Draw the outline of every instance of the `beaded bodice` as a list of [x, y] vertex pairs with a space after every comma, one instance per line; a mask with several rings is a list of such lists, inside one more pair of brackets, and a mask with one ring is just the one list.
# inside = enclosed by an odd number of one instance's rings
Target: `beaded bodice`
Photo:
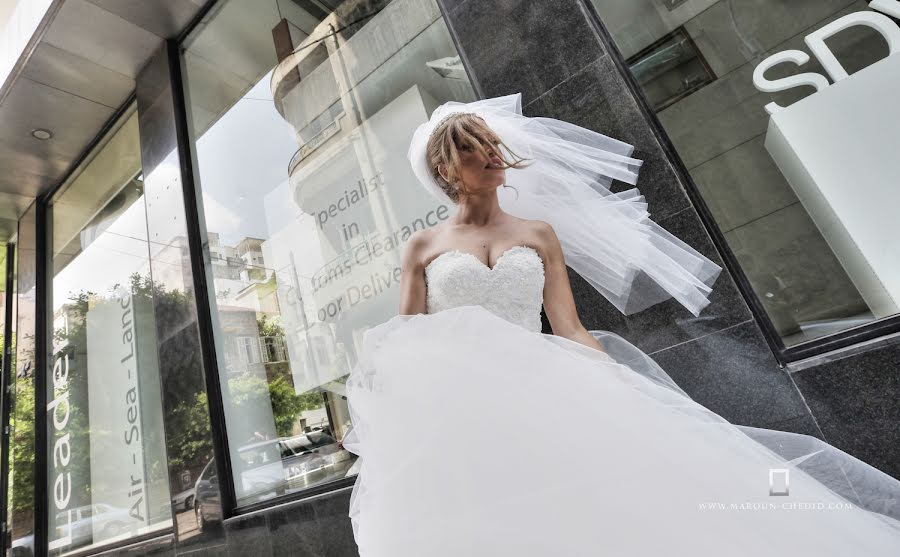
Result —
[[544, 276], [543, 260], [533, 247], [520, 245], [511, 247], [500, 255], [492, 269], [473, 254], [457, 250], [446, 251], [434, 258], [425, 268], [427, 291], [426, 309], [428, 314], [463, 305], [480, 305], [502, 318], [535, 332], [541, 332], [540, 314], [543, 298]]

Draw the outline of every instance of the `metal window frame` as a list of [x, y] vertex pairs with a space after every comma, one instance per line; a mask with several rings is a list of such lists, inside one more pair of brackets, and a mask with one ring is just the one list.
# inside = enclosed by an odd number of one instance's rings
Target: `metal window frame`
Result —
[[[189, 229], [188, 237], [194, 269], [194, 285], [198, 303], [201, 297], [205, 306], [198, 316], [201, 328], [201, 348], [205, 355], [204, 360], [208, 357], [214, 362], [216, 358], [216, 343], [212, 315], [211, 294], [208, 287], [213, 269], [207, 269], [201, 248], [205, 222], [201, 222], [198, 204], [202, 197], [202, 191], [196, 171], [197, 167], [196, 154], [190, 132], [190, 121], [183, 80], [185, 67], [180, 52], [181, 48], [215, 8], [227, 0], [208, 0], [190, 24], [174, 39], [167, 41], [170, 48], [171, 85], [175, 99], [175, 111], [176, 125], [179, 131], [178, 144], [179, 158], [182, 162], [182, 181], [185, 193], [186, 218]], [[231, 518], [259, 512], [269, 508], [314, 498], [329, 493], [335, 493], [353, 486], [356, 480], [356, 476], [342, 478], [309, 487], [293, 493], [238, 506], [236, 500], [233, 475], [227, 447], [228, 441], [218, 363], [204, 366], [207, 384], [217, 384], [218, 394], [214, 397], [209, 393], [210, 412], [213, 430], [213, 446], [216, 456], [219, 477], [225, 480], [219, 482], [220, 490], [224, 484], [229, 493], [221, 493], [223, 522]], [[462, 49], [457, 36], [449, 22], [443, 2], [438, 0], [437, 4], [449, 33], [454, 47], [460, 55], [464, 69], [471, 78], [471, 84], [477, 97], [484, 98], [483, 92]]]
[[[198, 326], [200, 334], [200, 346], [210, 419], [213, 451], [220, 480], [218, 484], [223, 521], [232, 516], [236, 507], [236, 498], [225, 416], [224, 401], [216, 349], [214, 322], [212, 316], [211, 292], [208, 285], [212, 283], [212, 269], [207, 267], [202, 248], [206, 236], [205, 224], [200, 217], [199, 206], [202, 194], [197, 186], [196, 164], [191, 136], [183, 79], [183, 60], [180, 52], [183, 39], [166, 40], [170, 84], [172, 95], [178, 156], [185, 212], [186, 225]], [[217, 2], [209, 2], [183, 34], [184, 38], [198, 25]]]
[[718, 77], [713, 69], [683, 25], [681, 25], [653, 42], [630, 57], [626, 60], [626, 64], [630, 67], [636, 62], [640, 60], [657, 49], [662, 45], [674, 38], [681, 37], [688, 43], [696, 55], [696, 59], [704, 68], [709, 79], [694, 85], [688, 89], [670, 97], [657, 108], [654, 108], [654, 112], [663, 110], [696, 92], [710, 84], [714, 83]]
[[11, 436], [10, 424], [11, 412], [10, 394], [11, 390], [13, 369], [11, 365], [12, 354], [13, 318], [15, 272], [16, 242], [9, 242], [6, 247], [5, 289], [4, 296], [5, 300], [4, 315], [2, 353], [2, 365], [0, 365], [0, 555], [5, 555], [7, 543], [11, 543], [9, 527], [8, 504], [8, 488], [10, 457], [9, 451]]
[[185, 67], [181, 51], [183, 45], [202, 21], [222, 0], [212, 0], [204, 8], [195, 20], [174, 40], [167, 41], [171, 84], [173, 94], [179, 156], [185, 204], [186, 221], [197, 307], [209, 407], [217, 472], [220, 478], [219, 485], [223, 520], [282, 504], [302, 500], [341, 489], [353, 484], [356, 478], [343, 478], [309, 487], [293, 493], [238, 506], [235, 487], [235, 477], [231, 463], [223, 394], [221, 374], [217, 353], [215, 322], [212, 312], [218, 311], [214, 304], [214, 294], [211, 290], [212, 270], [204, 257], [203, 246], [206, 235], [206, 224], [199, 214], [202, 197], [202, 187], [199, 180], [195, 146], [190, 129], [190, 118], [185, 89], [184, 77]]
[[781, 368], [799, 361], [862, 344], [866, 342], [900, 332], [900, 315], [891, 316], [793, 345], [786, 346], [717, 223], [693, 178], [631, 71], [625, 58], [606, 27], [591, 0], [579, 0], [601, 42], [635, 100], [643, 116], [683, 185], [687, 195], [742, 296], [748, 305], [752, 315]]
[[[133, 91], [122, 105], [114, 112], [75, 160], [61, 179], [35, 200], [35, 244], [36, 248], [35, 277], [36, 288], [35, 305], [35, 353], [34, 358], [35, 420], [34, 557], [43, 557], [49, 555], [49, 512], [50, 474], [47, 465], [50, 451], [47, 412], [47, 393], [52, 334], [52, 312], [50, 296], [52, 291], [52, 219], [50, 219], [53, 203], [74, 176], [136, 102], [136, 96]], [[169, 528], [84, 550], [84, 555], [112, 550], [172, 533], [173, 528]]]
[[49, 435], [47, 429], [47, 399], [48, 351], [51, 347], [49, 329], [51, 322], [49, 318], [50, 306], [48, 302], [51, 285], [48, 269], [50, 263], [52, 247], [52, 235], [48, 229], [49, 197], [43, 196], [36, 201], [35, 210], [35, 280], [36, 296], [35, 300], [34, 367], [34, 431], [35, 443], [34, 474], [35, 481], [34, 492], [34, 554], [39, 557], [47, 555], [49, 551], [49, 470], [47, 465], [49, 449]]
[[[211, 438], [219, 478], [220, 500], [223, 520], [242, 514], [339, 490], [353, 484], [354, 478], [333, 481], [285, 496], [237, 507], [225, 419], [224, 407], [215, 349], [215, 336], [206, 276], [207, 269], [202, 257], [202, 235], [203, 225], [200, 221], [193, 155], [182, 77], [181, 44], [220, 0], [210, 0], [178, 38], [165, 41], [164, 46], [170, 71], [167, 75], [173, 96], [178, 155], [180, 161], [186, 224], [200, 339], [201, 355], [210, 416]], [[79, 155], [59, 182], [37, 197], [34, 203], [36, 260], [35, 265], [35, 351], [34, 360], [35, 418], [34, 555], [40, 557], [48, 556], [50, 474], [47, 466], [50, 449], [47, 412], [47, 390], [52, 333], [50, 294], [52, 290], [52, 223], [50, 217], [54, 200], [128, 110], [136, 103], [136, 92], [132, 92]], [[173, 533], [172, 528], [85, 550], [85, 555], [119, 548]], [[5, 491], [0, 497], [5, 507]], [[0, 556], [6, 551], [0, 546]]]

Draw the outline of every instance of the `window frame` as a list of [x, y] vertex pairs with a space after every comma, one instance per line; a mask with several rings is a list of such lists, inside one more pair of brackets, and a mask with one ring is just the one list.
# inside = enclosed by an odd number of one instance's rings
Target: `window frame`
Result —
[[580, 0], [589, 15], [588, 19], [637, 104], [640, 111], [683, 185], [689, 199], [722, 259], [726, 269], [735, 283], [780, 367], [788, 369], [802, 361], [840, 350], [856, 347], [864, 343], [900, 332], [900, 314], [886, 317], [840, 331], [788, 346], [784, 342], [725, 237], [685, 164], [632, 72], [625, 58], [606, 27], [591, 0]]
[[[57, 184], [36, 198], [34, 207], [36, 218], [35, 230], [36, 260], [36, 275], [34, 355], [35, 443], [34, 531], [33, 546], [35, 555], [49, 555], [50, 527], [50, 510], [49, 498], [51, 494], [49, 460], [50, 453], [47, 411], [47, 393], [50, 356], [52, 352], [53, 326], [51, 301], [53, 275], [52, 271], [53, 247], [52, 211], [54, 203], [94, 154], [130, 111], [137, 111], [136, 90], [132, 92], [107, 120], [102, 127], [75, 160]], [[68, 557], [82, 557], [107, 552], [148, 541], [173, 535], [176, 529], [173, 525], [125, 539], [74, 550], [67, 553]], [[2, 495], [4, 503], [7, 495]], [[176, 517], [173, 511], [173, 524]]]
[[12, 439], [12, 432], [9, 428], [12, 410], [10, 395], [14, 370], [12, 366], [12, 341], [14, 333], [13, 320], [17, 317], [14, 313], [17, 278], [16, 273], [17, 242], [19, 238], [14, 238], [5, 245], [5, 264], [3, 270], [5, 281], [3, 316], [3, 333], [0, 357], [0, 427], [3, 431], [0, 435], [0, 504], [0, 524], [2, 524], [4, 552], [9, 532], [9, 492], [10, 446]]
[[707, 77], [713, 78], [691, 86], [686, 90], [670, 97], [653, 111], [661, 111], [707, 86], [715, 82], [718, 77], [715, 72], [683, 25], [681, 25], [648, 45], [627, 59], [626, 63], [630, 68], [671, 40], [680, 37], [687, 43], [695, 54], [697, 60], [705, 70]]
[[[227, 375], [229, 363], [216, 361], [217, 348], [215, 334], [215, 293], [213, 287], [213, 251], [206, 248], [211, 257], [208, 262], [203, 256], [203, 252], [206, 224], [200, 213], [202, 205], [202, 189], [199, 179], [195, 145], [193, 140], [185, 90], [185, 65], [182, 53], [187, 42], [220, 4], [229, 0], [208, 0], [203, 8], [189, 25], [176, 38], [166, 41], [169, 47], [170, 83], [175, 98], [174, 115], [178, 132], [178, 152], [182, 165], [182, 183], [185, 193], [185, 207], [188, 230], [188, 243], [194, 268], [193, 285], [198, 307], [198, 323], [200, 327], [205, 361], [211, 364], [204, 367], [208, 389], [211, 384], [218, 386], [215, 392], [208, 390], [209, 408], [213, 429], [212, 444], [219, 471], [222, 517], [223, 524], [232, 518], [262, 511], [277, 506], [343, 492], [349, 492], [356, 482], [357, 475], [331, 480], [290, 493], [238, 506], [235, 487], [236, 478], [229, 461], [229, 452], [223, 399], [219, 380]], [[454, 48], [459, 53], [463, 51], [457, 36], [449, 22], [443, 0], [435, 0], [448, 31]], [[486, 98], [476, 78], [470, 84], [477, 99]], [[461, 63], [467, 75], [475, 75], [467, 59], [462, 55]], [[283, 351], [288, 352], [283, 336], [280, 341]], [[330, 417], [332, 410], [326, 402], [324, 408]], [[333, 349], [328, 349], [328, 362], [333, 358]], [[259, 346], [260, 352], [265, 352], [265, 346]], [[235, 337], [235, 346], [242, 348]]]

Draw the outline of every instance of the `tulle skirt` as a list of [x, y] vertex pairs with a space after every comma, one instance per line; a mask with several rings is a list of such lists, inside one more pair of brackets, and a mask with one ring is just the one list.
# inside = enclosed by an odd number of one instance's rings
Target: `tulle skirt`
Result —
[[361, 557], [537, 556], [782, 555], [815, 556], [900, 556], [900, 481], [814, 437], [732, 424], [688, 397], [649, 357], [619, 337], [600, 331], [590, 331], [603, 345], [607, 354], [561, 337], [533, 332], [508, 322], [479, 306], [464, 306], [428, 315], [398, 316], [367, 331], [361, 358], [347, 383], [353, 427], [344, 446], [361, 457], [360, 471], [352, 494], [350, 514]]

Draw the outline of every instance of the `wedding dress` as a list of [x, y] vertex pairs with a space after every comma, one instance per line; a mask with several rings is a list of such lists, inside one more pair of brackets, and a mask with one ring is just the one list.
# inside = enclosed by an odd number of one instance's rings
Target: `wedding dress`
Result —
[[900, 556], [900, 482], [814, 437], [732, 424], [688, 397], [647, 355], [612, 333], [590, 331], [604, 345], [605, 353], [561, 337], [541, 333], [540, 315], [544, 282], [543, 260], [534, 247], [516, 246], [505, 251], [491, 269], [473, 254], [456, 250], [439, 254], [426, 268], [427, 314], [399, 315], [366, 331], [362, 354], [347, 383], [353, 428], [344, 445], [362, 458], [349, 512], [361, 557], [586, 556], [788, 555], [795, 556]]

